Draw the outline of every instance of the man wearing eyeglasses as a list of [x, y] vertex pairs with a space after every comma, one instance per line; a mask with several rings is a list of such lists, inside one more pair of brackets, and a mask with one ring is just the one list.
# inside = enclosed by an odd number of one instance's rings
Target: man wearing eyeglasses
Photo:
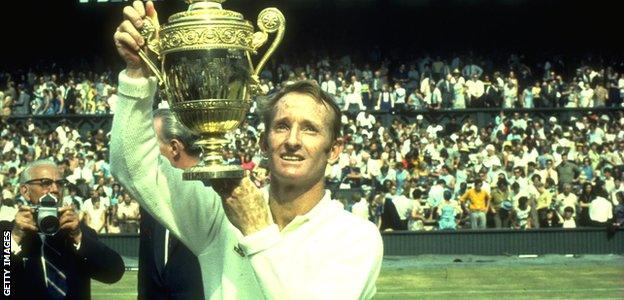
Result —
[[[79, 222], [78, 216], [72, 206], [58, 206], [63, 198], [63, 190], [67, 183], [61, 176], [57, 166], [53, 161], [39, 160], [28, 165], [20, 175], [20, 193], [29, 206], [20, 206], [13, 223], [1, 223], [4, 232], [10, 231], [11, 248], [10, 263], [12, 281], [11, 296], [17, 299], [90, 299], [90, 278], [107, 283], [113, 283], [118, 281], [124, 273], [124, 263], [119, 255], [99, 241], [94, 231]], [[43, 234], [38, 225], [37, 214], [43, 214], [42, 201], [51, 202], [52, 210], [57, 209], [59, 228], [56, 233]]]

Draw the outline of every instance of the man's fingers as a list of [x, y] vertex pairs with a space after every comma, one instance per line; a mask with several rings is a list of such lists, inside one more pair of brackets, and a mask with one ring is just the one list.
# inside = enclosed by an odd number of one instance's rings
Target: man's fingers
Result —
[[241, 178], [241, 182], [237, 188], [233, 191], [232, 195], [237, 197], [246, 196], [252, 193], [253, 193], [256, 188], [255, 186], [248, 176]]
[[250, 177], [250, 174], [247, 174], [242, 180], [242, 185], [246, 188], [250, 189], [254, 187], [254, 185]]
[[255, 186], [249, 177], [250, 176], [246, 176], [241, 179], [241, 183], [239, 185], [240, 191], [245, 194], [249, 194], [254, 191]]
[[26, 212], [26, 211], [31, 213], [34, 212], [34, 208], [30, 207], [31, 206], [22, 205], [18, 207], [20, 213], [21, 212]]
[[150, 19], [157, 28], [159, 27], [159, 23], [157, 13], [155, 9], [154, 5], [152, 1], [148, 1], [145, 6], [146, 16], [150, 18]]
[[141, 28], [143, 25], [143, 16], [138, 13], [134, 8], [130, 6], [126, 6], [123, 10], [124, 18], [132, 24], [138, 28]]
[[128, 33], [135, 41], [135, 43], [139, 45], [139, 46], [143, 45], [144, 41], [143, 37], [141, 35], [137, 29], [130, 21], [127, 20], [122, 22], [120, 26], [118, 28], [119, 31]]
[[135, 67], [139, 67], [143, 64], [142, 63], [141, 59], [138, 54], [137, 51], [130, 49], [120, 43], [116, 46], [118, 46], [118, 50], [121, 56], [126, 59], [128, 63], [132, 63]]
[[24, 231], [38, 231], [37, 225], [31, 220], [17, 220], [16, 218], [16, 226], [20, 229]]
[[15, 217], [16, 220], [27, 220], [31, 221], [34, 219], [34, 215], [33, 214], [31, 211], [21, 211], [17, 213]]
[[35, 221], [31, 218], [27, 218], [21, 217], [20, 218], [16, 218], [15, 222], [19, 227], [30, 226], [36, 226], [36, 225]]
[[61, 214], [62, 214], [69, 210], [73, 210], [71, 206], [62, 206], [64, 207], [60, 207], [58, 210], [58, 213]]
[[36, 225], [28, 224], [23, 224], [22, 229], [22, 230], [27, 231], [34, 231], [34, 232], [38, 231], [38, 227]]
[[66, 230], [73, 231], [77, 229], [79, 225], [80, 224], [76, 221], [74, 222], [70, 222], [63, 224], [59, 227], [59, 230]]
[[75, 215], [76, 214], [70, 213], [66, 213], [62, 215], [61, 216], [59, 219], [59, 223], [62, 224], [67, 223], [73, 221], [77, 219]]
[[224, 201], [224, 209], [229, 210], [234, 209], [232, 208], [237, 207], [237, 203], [239, 202], [238, 198], [232, 197], [226, 197]]
[[128, 50], [138, 51], [140, 48], [136, 41], [129, 33], [125, 32], [117, 31], [115, 34], [115, 38], [116, 46], [119, 48], [125, 48]]
[[146, 14], [145, 8], [142, 1], [134, 1], [133, 3], [133, 7], [134, 9], [142, 19]]
[[241, 185], [237, 186], [232, 192], [231, 197], [238, 198], [239, 198], [245, 195], [245, 188]]

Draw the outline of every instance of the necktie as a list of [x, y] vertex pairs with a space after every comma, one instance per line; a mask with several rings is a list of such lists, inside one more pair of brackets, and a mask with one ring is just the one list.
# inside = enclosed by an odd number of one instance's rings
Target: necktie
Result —
[[53, 299], [64, 299], [67, 292], [67, 280], [66, 276], [60, 267], [61, 265], [61, 254], [47, 242], [47, 236], [42, 236], [42, 262], [46, 286], [49, 296]]

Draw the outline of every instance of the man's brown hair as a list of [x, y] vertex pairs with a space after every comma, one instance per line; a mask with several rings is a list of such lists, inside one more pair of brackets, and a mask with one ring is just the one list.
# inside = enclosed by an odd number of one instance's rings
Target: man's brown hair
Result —
[[329, 107], [334, 116], [332, 124], [332, 135], [331, 139], [332, 143], [339, 137], [341, 136], [341, 112], [333, 97], [329, 94], [322, 90], [320, 86], [315, 81], [309, 80], [303, 80], [286, 86], [280, 91], [262, 104], [261, 114], [266, 127], [266, 131], [268, 132], [275, 114], [275, 106], [278, 101], [286, 95], [290, 93], [297, 93], [307, 95], [311, 97], [319, 103], [323, 104], [325, 107]]

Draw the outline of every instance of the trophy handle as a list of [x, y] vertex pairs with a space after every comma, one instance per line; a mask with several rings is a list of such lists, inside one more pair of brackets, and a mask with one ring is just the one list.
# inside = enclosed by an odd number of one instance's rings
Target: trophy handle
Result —
[[[156, 24], [150, 19], [146, 17], [143, 20], [143, 27], [139, 31], [139, 32], [145, 41], [147, 45], [147, 49], [156, 55], [156, 57], [160, 57], [159, 40], [157, 34], [159, 29], [159, 25], [156, 20]], [[157, 78], [160, 84], [164, 84], [164, 79], [157, 65], [149, 56], [147, 52], [140, 48], [138, 54], [142, 60], [150, 70]]]
[[261, 31], [253, 34], [252, 47], [255, 52], [260, 47], [268, 40], [268, 33], [272, 33], [277, 32], [275, 39], [258, 64], [255, 68], [254, 74], [254, 78], [257, 79], [263, 68], [282, 40], [285, 32], [285, 19], [282, 13], [276, 8], [266, 8], [259, 13], [257, 24]]

